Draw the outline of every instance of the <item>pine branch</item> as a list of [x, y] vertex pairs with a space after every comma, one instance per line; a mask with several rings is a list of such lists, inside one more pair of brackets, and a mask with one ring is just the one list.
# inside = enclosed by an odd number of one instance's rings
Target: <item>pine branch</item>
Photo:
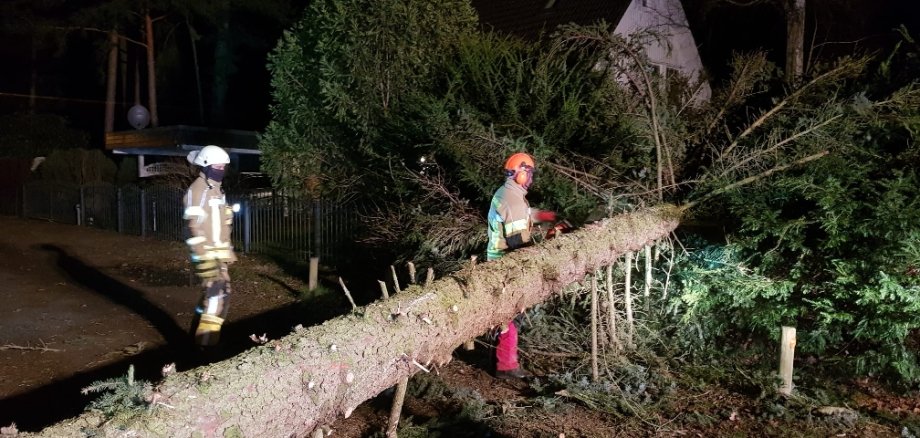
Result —
[[723, 157], [729, 155], [734, 148], [737, 147], [740, 141], [752, 133], [769, 119], [781, 111], [785, 107], [793, 102], [807, 90], [829, 78], [846, 71], [856, 66], [860, 66], [862, 63], [845, 62], [839, 66], [824, 73], [814, 78], [810, 81], [787, 96], [772, 108], [763, 114], [743, 131], [735, 139], [721, 154]]
[[7, 350], [19, 350], [30, 351], [53, 352], [61, 352], [65, 350], [46, 347], [42, 346], [43, 347], [22, 346], [13, 344], [6, 344], [1, 346], [0, 347], [0, 351]]
[[822, 158], [831, 152], [825, 150], [820, 152], [803, 158], [794, 162], [772, 168], [765, 171], [759, 174], [748, 177], [725, 186], [708, 193], [699, 199], [694, 201], [688, 202], [678, 207], [678, 210], [682, 212], [694, 207], [702, 202], [720, 194], [727, 192], [736, 188], [753, 182], [792, 167]]
[[842, 117], [842, 115], [838, 114], [803, 131], [798, 132], [789, 137], [788, 137], [765, 149], [752, 153], [728, 169], [722, 172], [723, 176], [760, 157], [800, 138], [825, 126]]

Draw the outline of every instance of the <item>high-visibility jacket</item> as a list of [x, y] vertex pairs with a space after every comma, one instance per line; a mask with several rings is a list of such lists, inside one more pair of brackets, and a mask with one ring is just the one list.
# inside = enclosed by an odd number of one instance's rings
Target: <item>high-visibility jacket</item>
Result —
[[220, 260], [226, 262], [231, 262], [236, 260], [231, 244], [231, 235], [233, 214], [232, 209], [227, 203], [220, 183], [206, 178], [203, 172], [190, 186], [187, 191], [184, 200], [185, 209], [183, 218], [187, 220], [190, 237], [186, 240], [192, 255], [192, 260], [196, 262], [207, 258]]
[[500, 258], [506, 251], [529, 245], [531, 241], [532, 211], [525, 197], [527, 192], [525, 188], [515, 182], [512, 178], [508, 178], [503, 185], [495, 193], [492, 199], [488, 215], [489, 237], [487, 252], [487, 260], [494, 260]]

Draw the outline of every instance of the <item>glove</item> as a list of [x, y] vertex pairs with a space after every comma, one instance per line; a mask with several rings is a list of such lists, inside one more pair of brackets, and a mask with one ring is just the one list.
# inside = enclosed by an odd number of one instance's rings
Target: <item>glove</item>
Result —
[[536, 213], [534, 217], [537, 222], [547, 222], [552, 223], [556, 221], [556, 213], [552, 211], [541, 210]]
[[211, 281], [218, 277], [219, 269], [218, 260], [211, 258], [205, 258], [195, 263], [194, 267], [195, 269], [195, 274], [203, 281]]

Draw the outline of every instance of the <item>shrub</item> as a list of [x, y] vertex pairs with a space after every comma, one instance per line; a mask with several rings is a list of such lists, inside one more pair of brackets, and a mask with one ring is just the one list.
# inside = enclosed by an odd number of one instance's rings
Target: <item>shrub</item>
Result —
[[75, 149], [62, 149], [51, 152], [40, 168], [40, 173], [43, 179], [60, 182], [74, 183], [80, 185], [97, 182], [114, 182], [117, 170], [116, 164], [99, 150]]
[[18, 113], [9, 115], [0, 116], [0, 130], [3, 134], [0, 138], [0, 156], [29, 158], [46, 155], [56, 149], [85, 148], [88, 144], [87, 133], [71, 128], [67, 119], [63, 117], [51, 114], [34, 114]]

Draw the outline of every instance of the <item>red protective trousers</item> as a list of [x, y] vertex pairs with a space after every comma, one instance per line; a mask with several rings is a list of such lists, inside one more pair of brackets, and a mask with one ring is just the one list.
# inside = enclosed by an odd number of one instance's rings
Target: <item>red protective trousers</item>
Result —
[[499, 334], [496, 349], [496, 371], [502, 371], [514, 370], [519, 367], [518, 360], [518, 335], [516, 327], [513, 321], [508, 323], [508, 329], [506, 332]]

